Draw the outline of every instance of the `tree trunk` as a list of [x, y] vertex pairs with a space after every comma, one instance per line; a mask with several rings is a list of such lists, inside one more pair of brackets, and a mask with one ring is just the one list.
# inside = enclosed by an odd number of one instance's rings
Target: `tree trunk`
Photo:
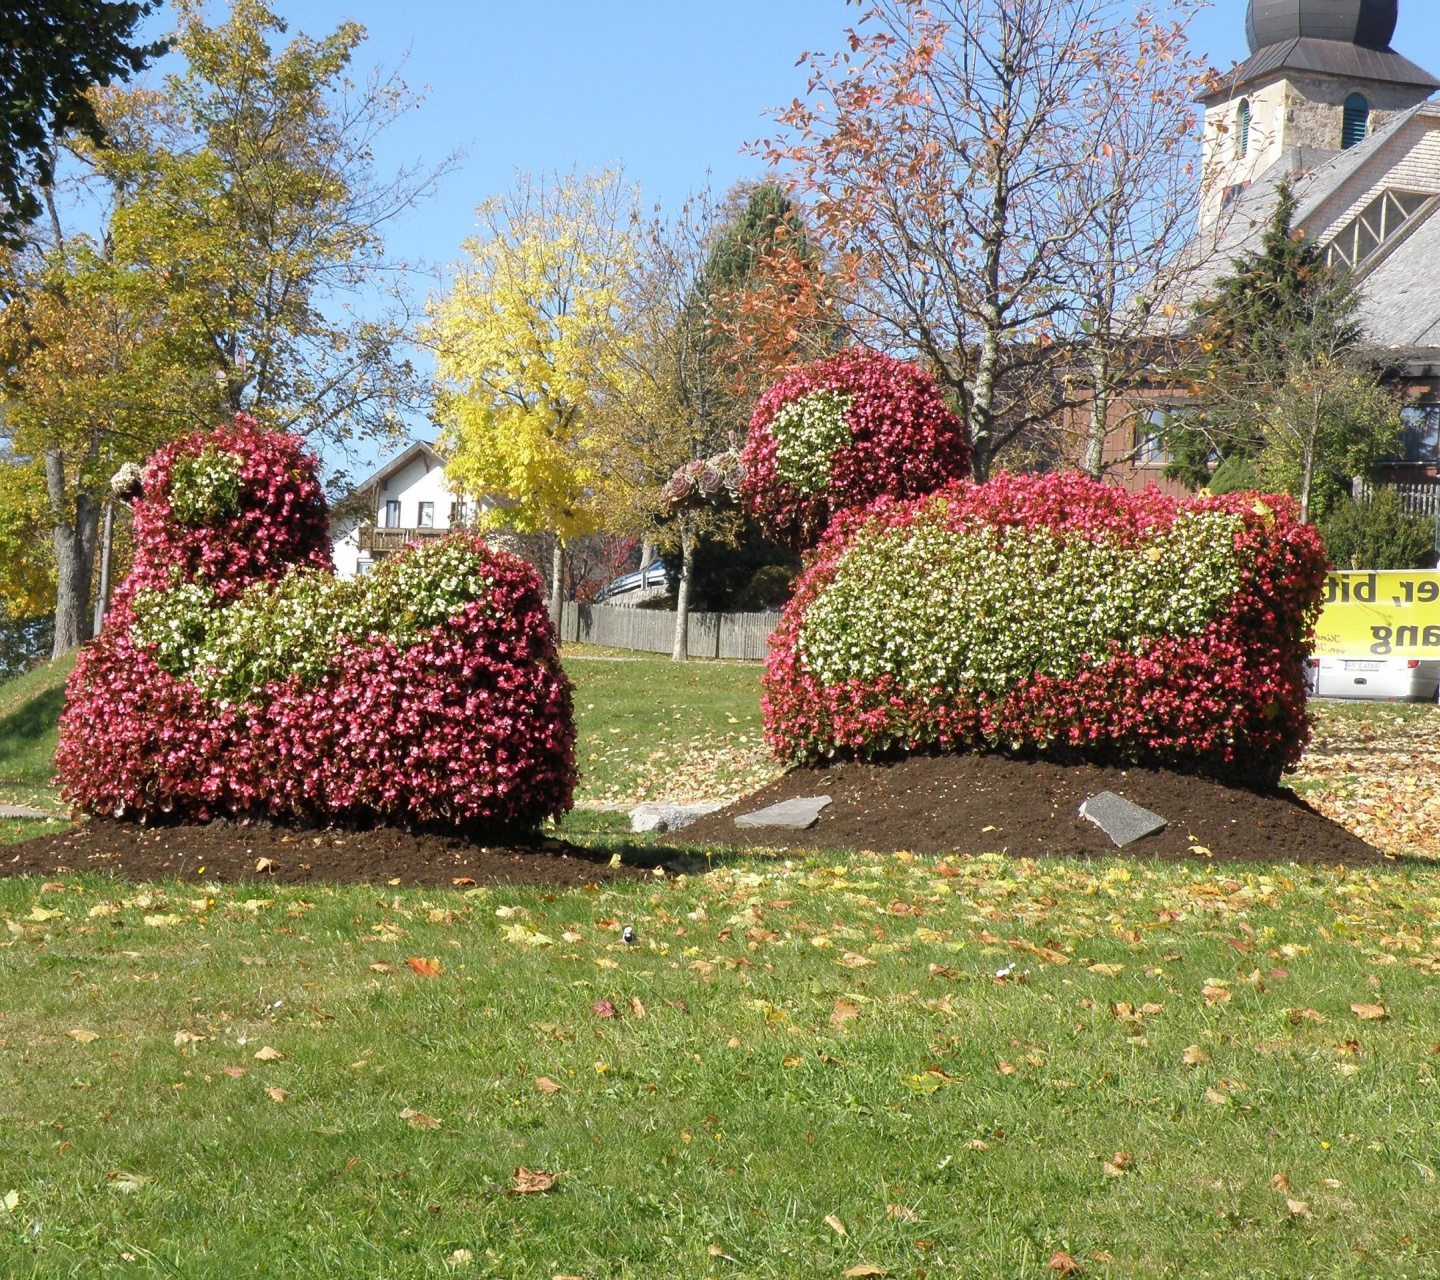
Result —
[[1104, 466], [1104, 446], [1108, 433], [1108, 414], [1110, 403], [1108, 391], [1108, 372], [1103, 361], [1097, 360], [1092, 370], [1093, 381], [1088, 428], [1082, 465], [1084, 472], [1095, 480], [1101, 479]]
[[99, 525], [100, 505], [94, 497], [83, 492], [67, 501], [63, 456], [59, 450], [47, 450], [44, 456], [47, 490], [55, 520], [52, 531], [58, 581], [53, 656], [58, 657], [88, 640], [92, 636], [91, 587]]
[[104, 519], [100, 537], [100, 569], [98, 589], [95, 603], [93, 632], [98, 635], [102, 630], [111, 592], [111, 573], [113, 554], [115, 503], [113, 498], [107, 500], [104, 509]]
[[684, 662], [688, 660], [688, 623], [693, 566], [694, 536], [688, 523], [682, 523], [681, 534], [682, 564], [677, 589], [677, 601], [675, 634], [672, 656], [674, 662]]
[[993, 325], [987, 325], [982, 337], [980, 357], [977, 363], [971, 407], [972, 476], [977, 483], [989, 481], [994, 451], [994, 400], [1000, 356], [1000, 346], [997, 317]]
[[641, 544], [639, 569], [642, 571], [650, 565], [655, 559], [655, 543], [647, 537]]
[[564, 568], [565, 554], [564, 541], [556, 534], [554, 541], [552, 559], [552, 571], [550, 597], [550, 612], [556, 628], [561, 629], [563, 622]]

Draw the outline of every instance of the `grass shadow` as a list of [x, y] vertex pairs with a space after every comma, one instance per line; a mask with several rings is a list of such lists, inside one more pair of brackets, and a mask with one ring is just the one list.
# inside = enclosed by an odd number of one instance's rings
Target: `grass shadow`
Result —
[[32, 697], [0, 719], [0, 779], [19, 781], [48, 781], [52, 769], [54, 744], [58, 733], [58, 720], [65, 704], [65, 688], [57, 686]]

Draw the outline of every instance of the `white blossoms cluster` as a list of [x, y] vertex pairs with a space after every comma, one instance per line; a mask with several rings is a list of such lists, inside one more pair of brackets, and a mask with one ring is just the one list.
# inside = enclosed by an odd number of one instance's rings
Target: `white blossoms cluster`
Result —
[[177, 459], [171, 471], [169, 499], [173, 516], [183, 524], [202, 524], [221, 516], [233, 514], [239, 510], [241, 486], [238, 460], [231, 452], [207, 447], [198, 454]]
[[804, 664], [823, 685], [890, 675], [907, 687], [1004, 691], [1039, 673], [1063, 677], [1077, 672], [1086, 656], [1105, 655], [1113, 641], [1130, 650], [1148, 637], [1195, 635], [1214, 619], [1241, 584], [1234, 544], [1240, 517], [1224, 512], [1186, 512], [1166, 531], [1133, 548], [1120, 547], [1112, 537], [1061, 539], [1050, 531], [983, 528], [958, 532], [927, 518], [872, 538], [859, 537], [838, 564], [834, 580], [810, 606], [798, 643]]
[[848, 416], [853, 400], [853, 395], [822, 389], [807, 395], [785, 406], [771, 419], [770, 428], [776, 443], [776, 471], [779, 478], [805, 493], [823, 492], [828, 486], [831, 460], [835, 452], [849, 444], [852, 438]]
[[348, 640], [388, 639], [404, 650], [423, 633], [464, 610], [471, 602], [487, 599], [492, 584], [471, 545], [447, 538], [385, 561], [364, 578], [344, 579], [312, 569], [295, 570], [277, 584], [257, 583], [228, 606], [218, 608], [209, 589], [185, 584], [164, 592], [141, 592], [133, 601], [136, 640], [153, 648], [157, 665], [174, 675], [188, 677], [206, 696], [235, 704], [248, 700], [269, 682], [298, 675], [305, 681], [317, 679]]

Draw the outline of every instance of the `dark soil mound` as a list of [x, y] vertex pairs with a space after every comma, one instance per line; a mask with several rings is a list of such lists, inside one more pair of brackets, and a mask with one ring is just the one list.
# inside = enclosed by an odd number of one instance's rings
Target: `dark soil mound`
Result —
[[[1119, 853], [1105, 834], [1077, 812], [1088, 797], [1109, 790], [1168, 819], [1166, 830], [1125, 847], [1124, 854], [1165, 859], [1205, 858], [1191, 850], [1200, 845], [1217, 861], [1374, 864], [1385, 856], [1284, 790], [1263, 794], [1196, 776], [1160, 769], [1107, 767], [1012, 758], [992, 753], [915, 757], [885, 763], [833, 762], [826, 767], [798, 768], [745, 799], [682, 830], [678, 839], [746, 846], [904, 850], [920, 853], [1103, 856]], [[733, 819], [789, 797], [828, 795], [833, 801], [810, 830], [737, 829]]]
[[0, 849], [0, 875], [36, 875], [49, 878], [69, 873], [101, 871], [132, 882], [177, 878], [225, 882], [245, 880], [290, 883], [329, 882], [436, 887], [501, 882], [568, 888], [646, 874], [636, 866], [609, 867], [610, 855], [555, 841], [540, 841], [535, 847], [488, 847], [453, 836], [413, 834], [394, 829], [308, 831], [261, 823], [241, 825], [225, 821], [201, 825], [149, 828], [130, 823], [95, 818], [74, 829]]

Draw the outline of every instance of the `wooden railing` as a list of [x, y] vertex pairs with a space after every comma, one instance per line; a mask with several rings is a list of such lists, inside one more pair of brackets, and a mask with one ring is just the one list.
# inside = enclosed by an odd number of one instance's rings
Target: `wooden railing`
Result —
[[380, 528], [373, 525], [363, 525], [358, 532], [358, 546], [361, 551], [376, 552], [392, 552], [402, 550], [407, 544], [446, 537], [450, 530], [430, 528]]
[[1440, 515], [1440, 483], [1384, 483], [1373, 485], [1358, 477], [1354, 487], [1355, 498], [1362, 501], [1367, 500], [1376, 489], [1390, 489], [1396, 493], [1406, 514], [1433, 519]]

